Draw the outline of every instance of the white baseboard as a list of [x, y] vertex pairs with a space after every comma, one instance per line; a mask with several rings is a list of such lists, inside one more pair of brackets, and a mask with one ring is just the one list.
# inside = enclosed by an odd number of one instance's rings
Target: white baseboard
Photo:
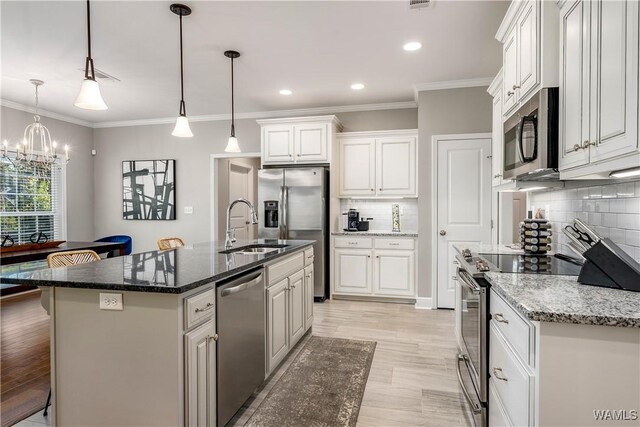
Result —
[[416, 301], [415, 306], [416, 309], [433, 309], [434, 307], [433, 308], [432, 298], [430, 297], [416, 297]]

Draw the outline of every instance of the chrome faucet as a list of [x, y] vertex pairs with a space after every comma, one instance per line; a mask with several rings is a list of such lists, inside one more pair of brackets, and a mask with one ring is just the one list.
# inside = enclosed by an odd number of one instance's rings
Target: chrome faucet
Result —
[[230, 203], [227, 209], [226, 227], [226, 231], [225, 248], [227, 249], [231, 248], [233, 244], [236, 240], [235, 238], [234, 231], [231, 227], [230, 218], [231, 211], [234, 206], [238, 203], [243, 203], [247, 205], [250, 209], [251, 224], [258, 224], [258, 218], [254, 207], [251, 202], [243, 198], [239, 198]]

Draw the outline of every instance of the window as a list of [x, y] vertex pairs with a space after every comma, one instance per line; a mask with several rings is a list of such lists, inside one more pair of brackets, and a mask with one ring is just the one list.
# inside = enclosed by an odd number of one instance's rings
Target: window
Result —
[[50, 241], [64, 239], [65, 232], [63, 228], [64, 220], [63, 197], [64, 165], [58, 165], [51, 167], [46, 167], [36, 164], [19, 164], [15, 165], [5, 158], [0, 160], [0, 234], [2, 239], [8, 235], [14, 240], [14, 244], [21, 244], [30, 243], [30, 237], [35, 233], [44, 232]]

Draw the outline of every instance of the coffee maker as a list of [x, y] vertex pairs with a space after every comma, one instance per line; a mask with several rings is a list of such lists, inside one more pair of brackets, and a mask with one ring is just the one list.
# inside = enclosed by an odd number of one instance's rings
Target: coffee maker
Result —
[[343, 214], [345, 222], [343, 227], [344, 231], [358, 231], [359, 221], [360, 223], [359, 216], [359, 212], [354, 209], [349, 209], [349, 211]]

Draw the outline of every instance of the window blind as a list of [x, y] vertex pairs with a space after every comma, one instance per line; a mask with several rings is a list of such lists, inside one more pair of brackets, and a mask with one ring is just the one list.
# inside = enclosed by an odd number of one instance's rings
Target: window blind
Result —
[[0, 240], [8, 234], [14, 240], [14, 244], [20, 244], [31, 243], [30, 238], [34, 233], [42, 232], [47, 235], [49, 240], [57, 240], [61, 238], [62, 200], [62, 167], [58, 165], [47, 167], [36, 164], [14, 166], [8, 159], [0, 159]]

